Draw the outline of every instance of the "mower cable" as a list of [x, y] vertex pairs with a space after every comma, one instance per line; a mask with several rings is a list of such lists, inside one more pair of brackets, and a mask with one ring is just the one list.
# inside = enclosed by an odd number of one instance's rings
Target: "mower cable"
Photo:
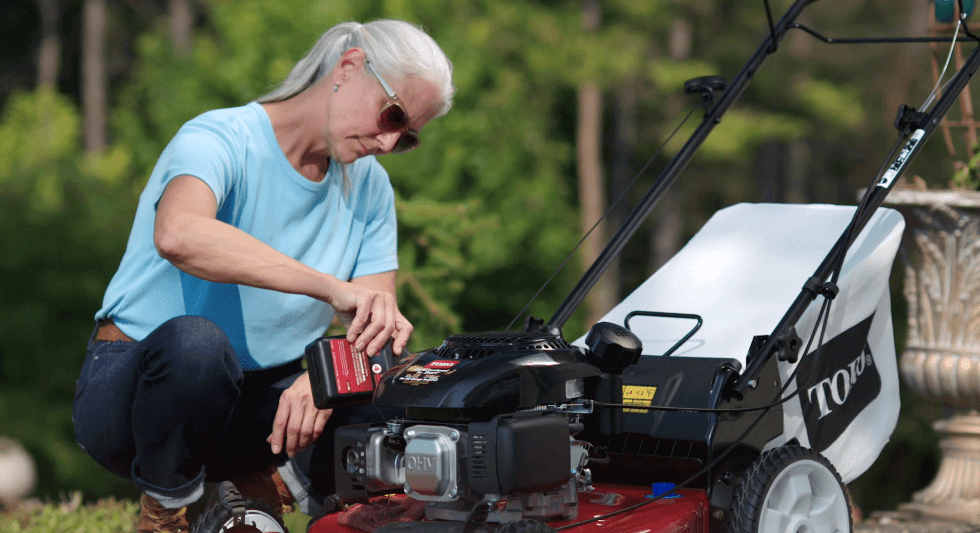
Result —
[[[562, 531], [629, 512], [659, 500], [681, 488], [684, 488], [701, 476], [707, 473], [728, 456], [763, 419], [767, 411], [800, 395], [804, 389], [800, 388], [788, 396], [783, 396], [795, 379], [802, 365], [802, 360], [796, 366], [777, 395], [771, 403], [762, 406], [725, 409], [693, 408], [662, 406], [644, 406], [593, 402], [597, 407], [622, 408], [664, 411], [706, 413], [736, 413], [756, 411], [763, 411], [734, 441], [699, 471], [670, 490], [662, 494], [653, 496], [644, 501], [625, 508], [578, 522], [556, 528], [556, 531]], [[815, 359], [802, 383], [808, 382], [817, 367], [816, 363], [824, 345], [824, 338], [829, 321], [830, 307], [834, 294], [824, 294], [829, 291], [821, 290], [817, 293], [823, 295], [824, 299], [806, 347], [802, 351], [804, 357], [810, 357]], [[877, 182], [886, 170], [889, 162], [897, 151], [902, 142], [911, 132], [911, 128], [906, 127], [899, 139], [895, 142], [877, 173], [873, 184]], [[853, 229], [860, 213], [867, 208], [867, 203], [874, 185], [867, 188], [858, 205], [847, 229], [849, 243]], [[846, 250], [837, 260], [831, 284], [836, 287], [846, 255]], [[813, 353], [807, 356], [818, 329], [821, 333], [816, 348]]]
[[[681, 488], [684, 488], [701, 476], [707, 473], [728, 456], [763, 419], [769, 410], [786, 402], [802, 393], [804, 389], [800, 388], [788, 396], [782, 396], [794, 381], [802, 365], [802, 360], [796, 366], [777, 395], [771, 403], [763, 406], [723, 409], [692, 408], [661, 406], [639, 406], [635, 405], [594, 403], [601, 407], [640, 409], [649, 410], [712, 413], [735, 413], [755, 411], [763, 411], [734, 441], [704, 467], [689, 478], [678, 484], [671, 490], [626, 508], [557, 528], [556, 531], [562, 531], [629, 512], [659, 500]], [[824, 298], [808, 342], [802, 352], [805, 358], [819, 328], [820, 334], [816, 350], [808, 356], [815, 359], [802, 383], [808, 382], [817, 367], [816, 363], [824, 345], [824, 338], [829, 320], [832, 297], [822, 291], [818, 291]], [[854, 226], [861, 212], [865, 209], [873, 186], [867, 188], [847, 229], [849, 243]], [[888, 163], [904, 139], [912, 131], [907, 126], [893, 146], [876, 176], [874, 184], [885, 171]], [[846, 250], [837, 260], [831, 283], [836, 286], [846, 255]]]
[[962, 18], [957, 23], [952, 40], [950, 45], [950, 49], [941, 73], [937, 78], [937, 82], [925, 101], [920, 108], [921, 111], [925, 112], [928, 107], [935, 99], [939, 91], [940, 85], [945, 77], [956, 46], [956, 39], [963, 24]]
[[[653, 496], [640, 503], [609, 513], [557, 528], [556, 531], [562, 531], [629, 512], [659, 500], [681, 488], [684, 488], [701, 476], [709, 472], [730, 454], [763, 419], [769, 410], [786, 402], [802, 393], [804, 389], [800, 388], [788, 396], [783, 396], [795, 379], [802, 365], [802, 359], [790, 374], [782, 388], [771, 403], [763, 406], [723, 409], [693, 408], [658, 406], [639, 406], [635, 405], [594, 403], [601, 407], [624, 408], [650, 410], [713, 413], [734, 413], [756, 411], [763, 411], [737, 438], [703, 468], [665, 493]], [[836, 293], [828, 287], [836, 287], [855, 225], [861, 212], [866, 209], [872, 187], [867, 188], [847, 229], [847, 241], [848, 245], [837, 260], [830, 285], [824, 285], [828, 290], [817, 291], [824, 298], [808, 342], [802, 353], [806, 356], [819, 328], [820, 335], [816, 348], [810, 357], [815, 359], [802, 383], [808, 382], [817, 367], [817, 361], [824, 345], [824, 339], [827, 328], [832, 300]], [[893, 146], [877, 174], [874, 184], [885, 171], [888, 163], [903, 141], [911, 132], [911, 128], [907, 127]]]
[[[845, 249], [838, 259], [830, 281], [836, 284], [840, 275], [846, 255], [846, 249], [850, 246], [854, 228], [868, 206], [871, 194], [888, 168], [890, 163], [913, 130], [921, 125], [912, 122], [902, 123], [902, 115], [901, 112], [895, 121], [895, 126], [900, 130], [900, 134], [883, 161], [871, 185], [867, 187], [859, 202], [851, 221], [846, 231], [847, 236]], [[927, 108], [931, 105], [938, 94], [945, 91], [945, 89], [956, 77], [947, 80], [940, 89], [940, 81], [944, 78], [957, 41], [955, 33], [949, 53], [941, 75], [939, 77], [936, 85], [921, 107], [920, 113], [925, 113]], [[961, 17], [957, 24], [957, 33], [961, 26], [967, 35], [979, 41], [969, 30], [965, 23], [965, 17]], [[960, 0], [960, 6], [962, 11], [962, 0]], [[915, 111], [914, 107], [911, 111]]]
[[[781, 397], [793, 382], [803, 362], [797, 364], [776, 398], [782, 398], [763, 406], [726, 409], [691, 408], [660, 406], [643, 406], [594, 402], [597, 406], [607, 408], [624, 408], [649, 410], [711, 413], [733, 413], [755, 411], [764, 411], [728, 447], [699, 471], [670, 490], [660, 495], [655, 495], [635, 505], [575, 523], [556, 528], [556, 531], [562, 531], [629, 512], [659, 500], [681, 488], [685, 487], [701, 476], [707, 473], [729, 455], [762, 420], [768, 410], [784, 403], [802, 393], [802, 388], [786, 397]], [[818, 294], [825, 297], [807, 345], [803, 352], [805, 358], [818, 328], [821, 332], [817, 347], [810, 357], [818, 359], [824, 345], [824, 338], [829, 320], [829, 313], [832, 300], [836, 295], [836, 289], [856, 223], [867, 208], [872, 190], [887, 168], [889, 163], [903, 142], [912, 133], [912, 124], [900, 126], [897, 119], [896, 124], [902, 131], [879, 170], [871, 187], [866, 189], [846, 230], [847, 237], [842, 252], [837, 259], [830, 282], [820, 285], [819, 280], [811, 279], [806, 283], [821, 287], [816, 291], [812, 291], [815, 299]], [[965, 24], [966, 16], [963, 12], [963, 0], [959, 0], [961, 15], [957, 25], [957, 33], [962, 25], [964, 33], [976, 41], [980, 41]], [[931, 105], [937, 93], [938, 83], [923, 105], [923, 109]], [[802, 383], [806, 383], [812, 376], [817, 366], [815, 360]], [[939, 80], [944, 77], [953, 51], [952, 48]], [[955, 33], [951, 47], [955, 47], [957, 41]], [[768, 0], [764, 0], [768, 15], [769, 4]], [[949, 81], [942, 86], [944, 90]]]
[[620, 194], [572, 249], [566, 257], [521, 310], [503, 330], [509, 331], [517, 321], [528, 309], [555, 277], [564, 267], [591, 234], [612, 211], [633, 187], [638, 180], [646, 171], [667, 145], [687, 122], [696, 110], [700, 108], [700, 103], [690, 110], [648, 160], [645, 164]]
[[598, 402], [593, 400], [593, 405], [601, 408], [620, 409], [631, 409], [651, 411], [681, 412], [694, 413], [714, 413], [718, 414], [751, 412], [755, 411], [766, 410], [780, 405], [794, 398], [800, 392], [798, 391], [775, 402], [759, 406], [749, 407], [719, 408], [702, 408], [688, 407], [666, 406], [649, 406], [625, 404]]
[[[799, 395], [803, 389], [766, 405], [750, 407], [726, 408], [707, 408], [664, 406], [648, 406], [600, 402], [592, 400], [592, 404], [600, 408], [631, 409], [654, 411], [704, 413], [740, 413], [766, 410], [783, 404]], [[838, 282], [845, 255], [841, 255], [836, 263], [832, 280], [821, 284], [821, 280], [812, 277], [805, 283], [804, 288], [809, 290], [815, 297], [822, 296], [827, 300], [833, 300], [839, 292]], [[854, 226], [861, 212], [867, 208], [867, 202], [873, 187], [868, 187], [863, 195], [847, 228], [848, 241], [850, 241]], [[881, 167], [880, 167], [873, 183], [877, 182], [886, 169], [888, 162], [901, 145], [905, 135], [895, 142]], [[824, 319], [824, 329], [829, 318], [829, 310], [825, 316], [823, 308], [816, 321], [817, 325]], [[804, 355], [808, 352], [818, 327], [815, 327], [807, 344], [803, 351]], [[821, 341], [816, 349], [811, 357], [815, 357], [822, 345]], [[803, 382], [809, 381], [809, 374]], [[795, 376], [795, 372], [790, 377], [790, 381]], [[785, 392], [785, 387], [780, 395]]]
[[[836, 261], [830, 283], [836, 286], [840, 276], [846, 257], [846, 253], [849, 248], [853, 238], [853, 231], [857, 223], [863, 216], [863, 212], [868, 209], [868, 205], [871, 195], [877, 184], [889, 167], [890, 163], [901, 146], [905, 145], [905, 140], [912, 132], [914, 124], [906, 124], [880, 166], [871, 185], [866, 188], [846, 229], [846, 237], [844, 249], [840, 254]], [[899, 119], [896, 119], [896, 126], [898, 126]]]
[[[732, 413], [756, 411], [763, 411], [741, 434], [716, 457], [700, 470], [668, 491], [651, 497], [644, 501], [622, 509], [564, 526], [558, 527], [555, 531], [562, 531], [622, 514], [627, 513], [659, 500], [681, 488], [685, 488], [696, 479], [709, 472], [728, 456], [763, 419], [768, 411], [800, 395], [804, 389], [800, 388], [788, 396], [783, 396], [795, 379], [802, 365], [802, 359], [790, 374], [782, 388], [771, 403], [762, 406], [726, 409], [688, 408], [678, 407], [622, 405], [594, 403], [601, 407], [625, 408], [651, 410], [714, 413]], [[808, 382], [817, 367], [817, 362], [823, 347], [833, 296], [822, 290], [818, 294], [825, 296], [822, 305], [814, 324], [814, 328], [802, 353], [806, 356], [819, 328], [820, 334], [816, 349], [809, 357], [815, 359], [802, 383]], [[865, 209], [873, 187], [869, 187], [863, 196], [847, 229], [849, 246], [850, 236], [861, 212]], [[875, 179], [875, 184], [886, 169], [888, 162], [897, 150], [903, 140], [910, 132], [910, 128], [906, 127], [899, 139], [893, 146], [884, 164], [880, 167]], [[846, 256], [846, 249], [837, 260], [831, 283], [835, 288]]]
[[[713, 459], [703, 468], [670, 490], [659, 495], [655, 495], [637, 504], [602, 515], [597, 516], [578, 522], [555, 528], [556, 531], [562, 531], [629, 512], [664, 498], [678, 489], [686, 487], [698, 478], [707, 473], [727, 457], [764, 418], [765, 412], [763, 412], [727, 447], [717, 457]], [[820, 328], [821, 332], [816, 350], [811, 357], [817, 357], [822, 349], [824, 337], [829, 319], [829, 315], [831, 300], [825, 297], [806, 348], [804, 352], [805, 355], [816, 335], [816, 331]], [[778, 394], [777, 398], [781, 397], [793, 382], [802, 365], [798, 363]], [[745, 410], [765, 409], [766, 411], [800, 394], [802, 389], [789, 396], [765, 406], [754, 408], [746, 408]], [[812, 364], [804, 381], [808, 381], [812, 376], [817, 364]], [[638, 406], [627, 406], [635, 409]]]
[[[817, 329], [822, 326], [821, 337], [816, 350], [809, 356], [814, 358], [818, 357], [823, 345], [823, 336], [829, 320], [829, 309], [830, 301], [836, 298], [839, 292], [838, 282], [846, 255], [846, 251], [838, 257], [830, 281], [821, 284], [819, 279], [812, 277], [803, 286], [813, 294], [814, 299], [819, 295], [825, 298], [824, 305], [817, 317], [814, 329], [808, 342], [802, 353], [807, 354]], [[770, 404], [761, 406], [724, 409], [696, 409], [659, 406], [622, 406], [634, 409], [720, 413], [737, 413], [768, 409], [782, 404], [802, 393], [801, 389], [792, 394]], [[854, 228], [863, 211], [867, 209], [867, 205], [873, 186], [866, 189], [846, 230], [848, 247], [849, 247]], [[911, 129], [907, 128], [893, 145], [876, 175], [873, 184], [877, 182], [886, 170], [888, 163], [902, 144], [905, 137], [910, 133]], [[814, 363], [803, 383], [809, 381], [816, 366]], [[798, 364], [786, 383], [791, 382], [799, 368]], [[785, 392], [786, 388], [780, 391], [780, 396]]]
[[[628, 404], [621, 404], [592, 401], [593, 405], [601, 408], [626, 409], [634, 409], [650, 411], [684, 412], [697, 413], [731, 414], [767, 410], [782, 405], [802, 393], [802, 389], [796, 391], [787, 396], [782, 396], [795, 377], [800, 366], [799, 363], [787, 380], [786, 384], [777, 397], [779, 399], [764, 405], [749, 407], [721, 408], [708, 408], [665, 406], [648, 406]], [[817, 330], [822, 325], [825, 331], [826, 323], [829, 316], [829, 301], [833, 299], [833, 294], [823, 294], [828, 291], [819, 292], [826, 298], [816, 321], [816, 325], [806, 346], [803, 351], [804, 355], [808, 352]], [[822, 346], [822, 336], [817, 348], [810, 357], [816, 357]], [[813, 365], [803, 382], [808, 382], [816, 365]]]

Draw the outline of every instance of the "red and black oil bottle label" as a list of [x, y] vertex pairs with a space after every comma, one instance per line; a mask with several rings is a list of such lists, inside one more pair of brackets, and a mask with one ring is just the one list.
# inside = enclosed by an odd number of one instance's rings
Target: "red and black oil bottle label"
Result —
[[[366, 355], [356, 349], [345, 339], [330, 339], [330, 350], [332, 357], [337, 389], [341, 394], [363, 392], [373, 392], [376, 381], [371, 378], [371, 370]], [[376, 365], [379, 371], [381, 365]]]
[[395, 361], [390, 342], [377, 355], [370, 357], [354, 348], [343, 336], [320, 338], [306, 347], [305, 358], [309, 372], [315, 405], [321, 409], [342, 405], [363, 404], [370, 403], [374, 392], [381, 380], [382, 374], [394, 365]]

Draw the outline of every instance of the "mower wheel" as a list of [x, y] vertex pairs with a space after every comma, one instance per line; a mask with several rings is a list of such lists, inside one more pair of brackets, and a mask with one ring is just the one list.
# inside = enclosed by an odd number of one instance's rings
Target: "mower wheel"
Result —
[[850, 533], [852, 529], [850, 505], [842, 480], [831, 463], [817, 451], [799, 446], [784, 446], [766, 451], [750, 465], [736, 483], [731, 512], [728, 517], [728, 528], [731, 533]]
[[557, 531], [545, 523], [537, 520], [529, 519], [522, 519], [501, 524], [495, 531], [495, 533], [553, 533]]
[[281, 517], [263, 501], [243, 498], [231, 482], [222, 482], [218, 488], [219, 501], [207, 509], [194, 523], [191, 529], [191, 533], [286, 533], [287, 531]]

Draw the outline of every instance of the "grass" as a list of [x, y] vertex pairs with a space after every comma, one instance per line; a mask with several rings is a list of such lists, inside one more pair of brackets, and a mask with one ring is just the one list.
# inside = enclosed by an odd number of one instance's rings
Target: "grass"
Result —
[[[82, 505], [81, 493], [76, 492], [58, 503], [50, 503], [28, 506], [8, 512], [0, 513], [0, 533], [131, 533], [135, 530], [140, 508], [138, 502], [111, 498], [103, 499], [94, 503]], [[309, 518], [301, 513], [294, 512], [284, 516], [285, 526], [293, 533], [305, 533]]]
[[81, 505], [81, 493], [74, 493], [70, 500], [59, 503], [49, 503], [25, 507], [0, 515], [0, 533], [130, 533], [134, 532], [140, 505], [136, 502], [110, 498], [86, 505]]

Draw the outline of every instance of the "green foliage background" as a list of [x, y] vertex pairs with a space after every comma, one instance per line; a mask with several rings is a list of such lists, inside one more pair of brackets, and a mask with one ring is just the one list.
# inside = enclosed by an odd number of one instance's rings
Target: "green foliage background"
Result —
[[[609, 0], [602, 3], [604, 21], [598, 33], [583, 32], [579, 3], [553, 0], [371, 0], [358, 2], [310, 0], [200, 0], [192, 54], [181, 58], [171, 47], [162, 15], [133, 26], [125, 4], [110, 1], [110, 31], [131, 37], [132, 64], [111, 86], [111, 145], [100, 155], [83, 154], [77, 94], [25, 87], [5, 96], [0, 114], [0, 396], [0, 431], [25, 443], [40, 463], [42, 497], [77, 488], [91, 498], [131, 494], [128, 482], [106, 474], [74, 444], [70, 414], [75, 378], [102, 294], [122, 254], [139, 193], [160, 151], [183, 122], [206, 110], [248, 103], [278, 83], [325, 29], [340, 21], [398, 17], [421, 25], [440, 43], [453, 61], [458, 92], [452, 112], [424, 128], [422, 147], [408, 155], [381, 157], [396, 189], [399, 223], [399, 296], [402, 310], [417, 327], [411, 349], [436, 346], [448, 333], [505, 328], [579, 240], [575, 164], [576, 89], [583, 81], [598, 81], [608, 109], [615, 107], [618, 87], [632, 86], [637, 94], [638, 141], [628, 163], [635, 174], [694, 103], [681, 94], [684, 80], [713, 73], [733, 78], [766, 33], [762, 1]], [[889, 126], [895, 110], [880, 89], [904, 53], [901, 47], [864, 48], [854, 52], [813, 43], [799, 32], [790, 35], [692, 162], [672, 198], [683, 216], [684, 236], [690, 236], [715, 209], [740, 201], [781, 200], [766, 193], [757, 170], [767, 147], [806, 142], [814, 155], [806, 188], [809, 202], [854, 203], [854, 191], [871, 180], [895, 136]], [[858, 35], [897, 35], [905, 31], [910, 1], [829, 2], [817, 3], [806, 23]], [[933, 448], [924, 421], [939, 414], [931, 408], [907, 410], [896, 436], [895, 453], [917, 453], [924, 465], [895, 493], [859, 497], [872, 509], [893, 506], [931, 475]], [[547, 319], [577, 280], [579, 266], [564, 268], [532, 305], [529, 314]], [[649, 238], [640, 238], [623, 255], [623, 286], [626, 291], [650, 273]], [[690, 121], [624, 200], [631, 207], [695, 125]], [[667, 51], [673, 20], [688, 19], [693, 37], [688, 59], [671, 59]], [[930, 179], [945, 179], [947, 163], [935, 151], [913, 167]], [[922, 97], [928, 81], [913, 76], [895, 89], [903, 102]], [[572, 339], [586, 330], [578, 314], [565, 328]], [[901, 68], [926, 73], [921, 53]], [[781, 13], [790, 0], [772, 0], [774, 12]], [[890, 472], [877, 467], [867, 479]]]

